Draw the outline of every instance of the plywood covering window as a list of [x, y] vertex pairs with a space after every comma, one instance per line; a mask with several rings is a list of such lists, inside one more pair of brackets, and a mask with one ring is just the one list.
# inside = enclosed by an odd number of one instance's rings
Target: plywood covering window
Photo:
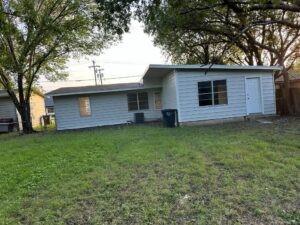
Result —
[[155, 92], [154, 95], [154, 101], [155, 109], [158, 110], [162, 109], [162, 105], [161, 94], [160, 92]]
[[140, 92], [136, 93], [129, 93], [127, 94], [128, 106], [128, 110], [131, 111], [138, 110], [142, 110], [149, 109], [148, 98], [148, 93], [146, 92]]
[[222, 104], [228, 104], [227, 91], [227, 84], [226, 80], [217, 80], [213, 81], [208, 81], [198, 82], [198, 90], [199, 102], [199, 106], [219, 105]]
[[91, 116], [91, 112], [90, 101], [89, 97], [82, 97], [78, 98], [79, 102], [79, 106], [80, 116], [83, 117]]

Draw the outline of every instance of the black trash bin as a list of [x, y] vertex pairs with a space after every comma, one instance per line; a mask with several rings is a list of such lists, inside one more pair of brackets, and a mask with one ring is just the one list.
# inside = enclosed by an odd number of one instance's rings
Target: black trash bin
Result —
[[164, 126], [169, 127], [175, 127], [177, 123], [177, 110], [175, 109], [164, 109], [163, 111], [162, 109], [163, 121]]

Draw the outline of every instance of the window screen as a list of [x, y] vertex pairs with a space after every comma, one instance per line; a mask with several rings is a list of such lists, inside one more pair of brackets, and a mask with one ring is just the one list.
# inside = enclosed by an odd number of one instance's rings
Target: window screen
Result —
[[84, 117], [92, 115], [91, 114], [90, 101], [89, 97], [81, 97], [77, 100], [79, 100], [79, 106], [80, 116]]
[[138, 106], [137, 93], [130, 93], [127, 95], [128, 103], [128, 108], [130, 111], [134, 110], [138, 110]]
[[226, 80], [216, 80], [218, 81], [213, 81], [213, 82], [214, 91], [213, 89], [214, 94], [214, 105], [222, 104], [226, 104], [228, 103], [227, 98], [227, 89]]
[[228, 104], [227, 93], [227, 85], [226, 80], [217, 80], [213, 81], [209, 81], [199, 82], [198, 85], [199, 105], [200, 106], [216, 105], [223, 104]]
[[206, 81], [204, 82], [199, 82], [198, 84], [199, 102], [199, 106], [203, 106], [212, 105], [212, 92], [211, 81]]
[[139, 93], [129, 93], [127, 94], [128, 106], [128, 110], [131, 111], [138, 110], [142, 110], [149, 109], [148, 100], [148, 93], [146, 92], [143, 92]]
[[149, 108], [148, 103], [148, 93], [146, 92], [142, 92], [144, 93], [138, 93], [138, 100], [139, 110], [144, 110]]

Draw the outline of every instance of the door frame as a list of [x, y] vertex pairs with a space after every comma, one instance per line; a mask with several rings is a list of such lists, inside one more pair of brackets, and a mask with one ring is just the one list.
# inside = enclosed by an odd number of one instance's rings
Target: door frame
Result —
[[247, 77], [246, 75], [244, 79], [245, 93], [245, 97], [246, 111], [246, 115], [250, 115], [249, 111], [248, 113], [247, 100], [247, 79], [250, 78], [250, 79], [253, 78], [257, 78], [259, 79], [260, 89], [260, 93], [261, 109], [261, 113], [264, 114], [264, 106], [263, 91], [262, 80], [262, 76], [258, 75], [247, 75]]

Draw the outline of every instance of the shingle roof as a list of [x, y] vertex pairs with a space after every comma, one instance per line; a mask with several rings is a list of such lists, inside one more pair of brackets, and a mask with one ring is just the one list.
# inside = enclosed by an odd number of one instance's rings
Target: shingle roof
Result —
[[96, 86], [90, 86], [70, 87], [65, 87], [57, 89], [47, 93], [46, 95], [51, 96], [71, 95], [82, 94], [96, 93], [111, 92], [115, 92], [129, 90], [143, 89], [143, 84], [139, 83], [119, 83], [117, 84], [100, 85]]

